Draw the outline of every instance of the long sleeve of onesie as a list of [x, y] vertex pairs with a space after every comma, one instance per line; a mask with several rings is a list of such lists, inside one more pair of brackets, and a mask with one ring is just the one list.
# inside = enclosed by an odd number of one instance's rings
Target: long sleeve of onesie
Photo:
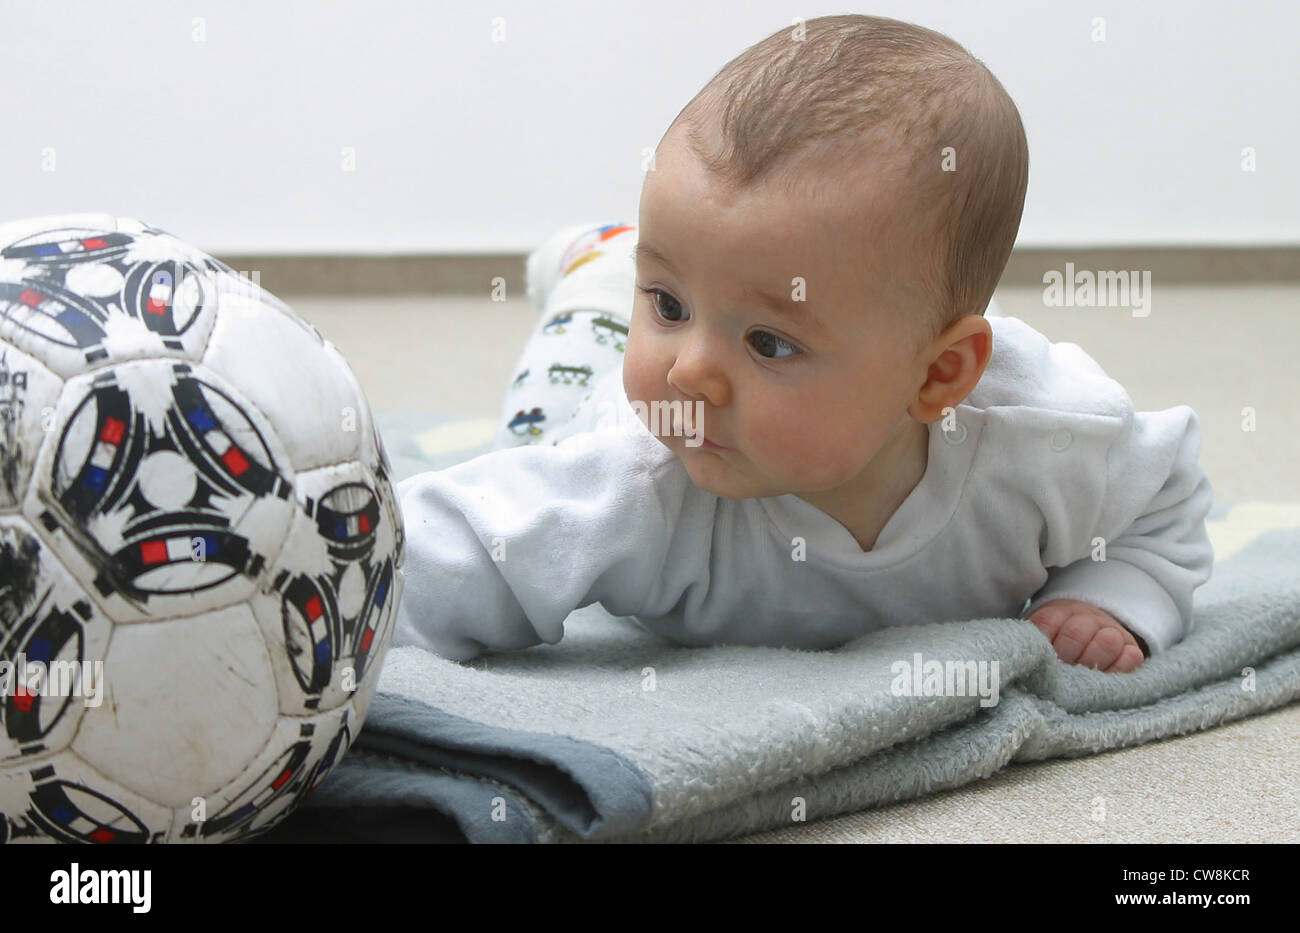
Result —
[[[673, 454], [645, 430], [635, 433], [593, 432], [578, 434], [555, 446], [541, 445], [494, 451], [448, 469], [417, 474], [399, 483], [396, 490], [408, 532], [407, 583], [399, 608], [393, 644], [414, 644], [453, 660], [465, 661], [485, 651], [506, 651], [561, 640], [564, 619], [575, 610], [597, 601], [616, 616], [667, 612], [697, 576], [707, 580], [710, 508], [682, 508], [690, 493], [684, 471], [669, 470]], [[675, 537], [678, 551], [669, 567]]]
[[[1105, 486], [1087, 541], [1075, 543], [1087, 556], [1056, 567], [1047, 560], [1048, 580], [1032, 598], [1025, 617], [1047, 601], [1061, 598], [1082, 600], [1103, 609], [1144, 640], [1153, 656], [1183, 639], [1191, 626], [1193, 591], [1212, 575], [1213, 551], [1204, 522], [1213, 500], [1211, 481], [1197, 461], [1201, 438], [1197, 416], [1191, 407], [1179, 406], [1161, 411], [1124, 413], [1123, 426], [1107, 454]], [[1069, 527], [1067, 515], [1048, 526]]]

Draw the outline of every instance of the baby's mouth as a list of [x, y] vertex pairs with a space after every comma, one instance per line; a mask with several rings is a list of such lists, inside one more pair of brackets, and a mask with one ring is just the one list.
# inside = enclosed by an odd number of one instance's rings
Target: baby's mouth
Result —
[[674, 414], [672, 427], [673, 435], [683, 437], [687, 442], [687, 447], [702, 447], [709, 450], [728, 450], [729, 448], [711, 441], [701, 431], [685, 432], [680, 419]]

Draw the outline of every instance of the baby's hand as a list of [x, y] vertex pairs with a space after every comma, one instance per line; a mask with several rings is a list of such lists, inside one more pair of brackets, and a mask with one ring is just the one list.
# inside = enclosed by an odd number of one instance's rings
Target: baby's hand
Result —
[[1082, 664], [1106, 672], [1129, 672], [1144, 662], [1144, 651], [1133, 634], [1109, 614], [1088, 603], [1071, 599], [1055, 599], [1044, 604], [1027, 617], [1048, 637], [1062, 662]]

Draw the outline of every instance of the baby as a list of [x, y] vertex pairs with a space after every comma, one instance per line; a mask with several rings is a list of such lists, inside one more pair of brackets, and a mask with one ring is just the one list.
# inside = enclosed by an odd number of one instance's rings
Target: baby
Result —
[[1018, 111], [998, 80], [962, 47], [936, 32], [888, 19], [836, 14], [769, 36], [726, 65], [678, 115], [656, 149], [643, 185], [638, 224], [562, 229], [529, 257], [529, 296], [546, 311], [506, 399], [499, 449], [446, 470], [418, 474], [397, 485], [408, 539], [407, 583], [393, 639], [457, 660], [559, 640], [568, 614], [595, 602], [683, 645], [743, 644], [827, 650], [881, 627], [989, 617], [1028, 617], [1065, 662], [1124, 673], [1185, 637], [1195, 589], [1210, 576], [1213, 554], [1203, 523], [1213, 496], [1199, 457], [1199, 424], [1192, 408], [1136, 413], [1126, 392], [1075, 344], [1053, 344], [1018, 319], [984, 315], [1017, 235], [1027, 183], [1029, 153]]

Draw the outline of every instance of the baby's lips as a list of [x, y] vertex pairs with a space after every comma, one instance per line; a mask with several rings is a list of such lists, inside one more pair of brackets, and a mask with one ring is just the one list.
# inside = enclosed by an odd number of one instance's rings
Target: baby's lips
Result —
[[[672, 417], [673, 427], [673, 431], [680, 436], [686, 436], [687, 434], [680, 416], [674, 412]], [[703, 418], [692, 419], [691, 424], [693, 430], [691, 433], [701, 437], [703, 436], [702, 426]]]
[[687, 437], [689, 436], [702, 437], [702, 433], [693, 432], [690, 434], [686, 431], [680, 419], [675, 415], [673, 416], [672, 431], [674, 436]]

